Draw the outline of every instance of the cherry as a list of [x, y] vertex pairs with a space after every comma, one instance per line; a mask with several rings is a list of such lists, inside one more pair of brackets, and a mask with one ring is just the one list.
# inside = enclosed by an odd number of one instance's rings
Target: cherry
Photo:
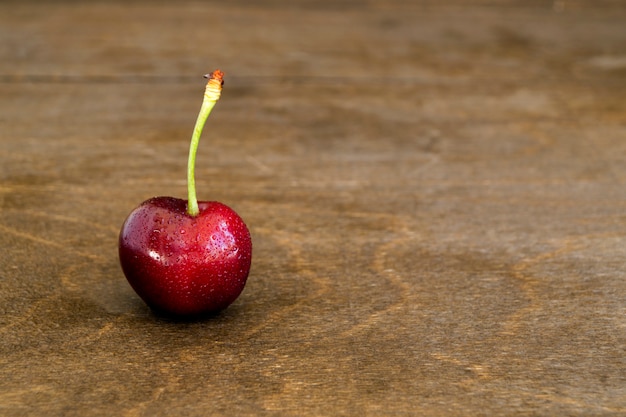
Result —
[[220, 96], [223, 83], [223, 73], [217, 69], [210, 76], [206, 88], [203, 102], [191, 140], [187, 172], [188, 188], [188, 200], [170, 197], [155, 197], [145, 201], [132, 211], [123, 224], [119, 238], [119, 256], [122, 269], [130, 285], [143, 300], [154, 310], [176, 315], [187, 316], [218, 312], [229, 306], [243, 291], [250, 270], [252, 246], [249, 230], [239, 215], [226, 205], [213, 201], [197, 201], [194, 176], [195, 158], [200, 136], [207, 118]]

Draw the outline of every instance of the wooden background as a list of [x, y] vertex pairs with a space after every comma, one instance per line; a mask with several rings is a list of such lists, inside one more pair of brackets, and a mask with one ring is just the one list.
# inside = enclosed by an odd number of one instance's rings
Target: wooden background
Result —
[[[77, 2], [69, 1], [4, 2], [0, 3], [0, 416], [303, 416], [626, 415], [626, 3], [620, 0], [344, 1]], [[140, 202], [156, 194], [184, 197], [188, 142], [204, 89], [203, 75], [217, 67], [226, 72], [226, 87], [201, 140], [196, 174], [200, 198], [225, 202], [239, 212], [251, 229], [254, 244], [253, 267], [245, 292], [230, 308], [214, 319], [186, 322], [155, 316], [128, 287], [117, 261], [117, 235], [124, 218]]]

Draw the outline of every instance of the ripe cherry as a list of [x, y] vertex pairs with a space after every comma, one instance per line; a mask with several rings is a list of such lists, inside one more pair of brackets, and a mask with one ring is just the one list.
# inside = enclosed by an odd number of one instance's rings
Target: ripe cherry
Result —
[[170, 314], [186, 316], [217, 312], [229, 306], [240, 294], [245, 286], [251, 265], [252, 245], [250, 233], [244, 222], [236, 212], [224, 204], [213, 201], [198, 201], [196, 196], [194, 172], [196, 154], [200, 136], [207, 118], [220, 96], [223, 83], [223, 73], [217, 69], [210, 76], [206, 88], [203, 102], [191, 140], [187, 172], [188, 188], [188, 200], [169, 197], [155, 197], [144, 202], [131, 212], [122, 227], [119, 238], [119, 255], [122, 268], [127, 280], [140, 297], [153, 309]]

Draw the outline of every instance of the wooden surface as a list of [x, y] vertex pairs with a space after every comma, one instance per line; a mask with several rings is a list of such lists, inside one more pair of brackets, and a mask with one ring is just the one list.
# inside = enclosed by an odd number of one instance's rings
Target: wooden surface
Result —
[[[621, 1], [293, 1], [241, 2], [2, 2], [0, 10], [0, 416], [307, 416], [626, 415], [626, 5]], [[140, 202], [154, 195], [185, 196], [185, 173], [188, 142], [204, 88], [203, 74], [217, 68], [226, 71], [226, 86], [200, 144], [197, 173], [200, 198], [219, 200], [235, 208], [251, 228], [254, 246], [253, 265], [247, 288], [234, 305], [217, 317], [190, 323], [154, 316], [126, 284], [117, 260], [117, 235], [124, 218]]]

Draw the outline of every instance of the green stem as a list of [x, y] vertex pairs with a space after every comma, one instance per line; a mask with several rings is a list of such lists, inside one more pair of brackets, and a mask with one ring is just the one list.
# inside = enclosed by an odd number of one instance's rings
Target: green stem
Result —
[[193, 217], [199, 215], [199, 210], [195, 184], [195, 164], [197, 151], [201, 134], [207, 119], [220, 96], [223, 79], [223, 73], [218, 70], [212, 73], [206, 87], [203, 102], [195, 124], [190, 144], [187, 171], [188, 198], [187, 213]]

